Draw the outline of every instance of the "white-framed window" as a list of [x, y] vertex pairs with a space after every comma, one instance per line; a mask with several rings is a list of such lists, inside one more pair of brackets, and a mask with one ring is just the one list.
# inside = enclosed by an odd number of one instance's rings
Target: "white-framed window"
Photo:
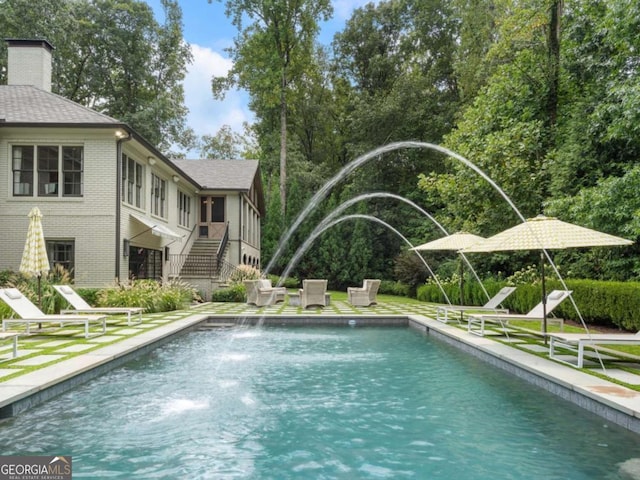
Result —
[[165, 218], [166, 212], [166, 187], [167, 181], [152, 173], [151, 180], [151, 214], [164, 218]]
[[84, 150], [83, 146], [51, 145], [12, 145], [13, 196], [34, 196], [34, 192], [38, 197], [79, 197], [83, 195], [83, 178]]
[[122, 178], [121, 193], [122, 201], [139, 208], [142, 208], [143, 171], [143, 165], [124, 154], [122, 156]]
[[185, 227], [190, 227], [191, 200], [191, 197], [181, 191], [178, 191], [178, 224]]

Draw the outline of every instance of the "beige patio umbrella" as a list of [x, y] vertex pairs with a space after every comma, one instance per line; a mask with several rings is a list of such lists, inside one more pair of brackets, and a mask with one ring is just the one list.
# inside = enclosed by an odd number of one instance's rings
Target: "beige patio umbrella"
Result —
[[[416, 251], [454, 251], [459, 252], [464, 249], [476, 244], [485, 240], [483, 237], [473, 234], [465, 232], [458, 232], [423, 244], [410, 249]], [[463, 292], [463, 285], [464, 281], [463, 274], [463, 265], [461, 260], [460, 265], [460, 303], [464, 305]], [[475, 272], [462, 252], [460, 258], [465, 260], [471, 269]], [[488, 299], [489, 297], [488, 292], [484, 291]], [[484, 289], [482, 282], [478, 279], [481, 286]]]
[[41, 276], [48, 273], [50, 269], [42, 226], [42, 215], [38, 207], [33, 207], [28, 216], [30, 220], [29, 223], [26, 240], [19, 271], [28, 276], [36, 276], [38, 283], [38, 304], [41, 309]]
[[539, 215], [476, 244], [464, 249], [464, 253], [528, 250], [541, 250], [541, 269], [543, 316], [543, 331], [546, 335], [546, 299], [544, 267], [545, 251], [547, 250], [589, 247], [615, 246], [630, 245], [632, 241], [562, 221], [555, 218]]

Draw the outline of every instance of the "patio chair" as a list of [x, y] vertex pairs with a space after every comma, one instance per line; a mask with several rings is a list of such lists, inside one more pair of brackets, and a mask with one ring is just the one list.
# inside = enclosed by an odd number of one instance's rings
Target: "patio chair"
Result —
[[348, 287], [347, 290], [349, 303], [354, 306], [361, 306], [366, 307], [377, 304], [377, 294], [381, 281], [378, 279], [363, 279], [363, 287]]
[[504, 300], [516, 290], [516, 287], [504, 287], [498, 292], [482, 306], [445, 305], [436, 307], [436, 320], [447, 324], [449, 317], [449, 312], [455, 312], [460, 313], [460, 317], [462, 317], [462, 312], [467, 311], [490, 311], [494, 313], [501, 313], [505, 314], [509, 313], [508, 309], [500, 308], [500, 306]]
[[11, 360], [9, 359], [17, 357], [17, 343], [18, 335], [17, 333], [9, 332], [3, 332], [1, 333], [0, 334], [0, 341], [9, 340], [13, 341], [12, 342], [12, 356], [7, 359], [0, 359], [0, 361]]
[[327, 286], [327, 280], [319, 279], [305, 279], [303, 282], [303, 288], [299, 290], [301, 308], [306, 308], [310, 306], [326, 307], [329, 303], [329, 296], [326, 292]]
[[[26, 333], [30, 335], [30, 325], [33, 323], [39, 324], [46, 323], [59, 323], [61, 327], [67, 324], [83, 324], [85, 338], [101, 335], [106, 332], [106, 315], [46, 315], [16, 288], [0, 289], [0, 300], [3, 300], [20, 318], [2, 319], [2, 330], [6, 331], [8, 325], [13, 324], [26, 324]], [[91, 323], [101, 324], [102, 328], [100, 333], [89, 334], [89, 327]]]
[[574, 366], [572, 363], [565, 360], [556, 355], [556, 348], [559, 346], [575, 351], [577, 346], [577, 368], [583, 368], [584, 364], [584, 352], [585, 346], [606, 345], [622, 344], [623, 345], [640, 345], [640, 332], [634, 333], [596, 333], [592, 334], [588, 333], [550, 333], [549, 358]]
[[[142, 320], [143, 307], [92, 307], [71, 287], [67, 285], [54, 285], [53, 287], [74, 309], [64, 309], [59, 312], [62, 314], [78, 314], [80, 313], [89, 314], [93, 313], [110, 315], [127, 314], [127, 323], [130, 327], [133, 324], [140, 324]], [[137, 321], [132, 322], [132, 314], [137, 314]]]
[[248, 280], [244, 281], [247, 295], [247, 304], [255, 305], [259, 307], [273, 305], [276, 303], [284, 301], [287, 293], [286, 287], [273, 287], [270, 279], [259, 279], [257, 280]]
[[[534, 321], [543, 322], [543, 304], [542, 301], [526, 314], [470, 314], [468, 318], [468, 332], [484, 337], [485, 326], [485, 322], [500, 323], [502, 327], [511, 320], [526, 321]], [[564, 300], [569, 297], [572, 291], [558, 290], [554, 290], [546, 296], [546, 313], [549, 314]], [[559, 322], [561, 329], [565, 327], [563, 319], [552, 319]]]

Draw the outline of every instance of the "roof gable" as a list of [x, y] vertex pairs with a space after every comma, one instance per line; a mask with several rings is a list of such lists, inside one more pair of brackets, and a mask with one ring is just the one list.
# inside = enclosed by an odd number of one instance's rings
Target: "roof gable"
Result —
[[258, 161], [252, 160], [173, 160], [173, 163], [201, 185], [203, 189], [220, 190], [234, 190], [247, 191], [253, 186], [258, 170]]

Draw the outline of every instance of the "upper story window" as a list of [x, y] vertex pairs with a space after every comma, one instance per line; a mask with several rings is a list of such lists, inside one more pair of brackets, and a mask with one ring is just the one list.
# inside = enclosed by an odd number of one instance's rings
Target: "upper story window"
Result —
[[121, 197], [124, 202], [139, 208], [142, 208], [143, 165], [126, 155], [122, 154], [122, 174]]
[[13, 145], [12, 150], [13, 196], [33, 196], [34, 192], [40, 197], [78, 197], [83, 195], [83, 154], [84, 150], [82, 146], [47, 145]]
[[164, 218], [166, 214], [166, 180], [162, 179], [153, 173], [151, 179], [151, 214]]
[[180, 191], [178, 193], [178, 224], [185, 227], [190, 227], [191, 198], [186, 194]]

